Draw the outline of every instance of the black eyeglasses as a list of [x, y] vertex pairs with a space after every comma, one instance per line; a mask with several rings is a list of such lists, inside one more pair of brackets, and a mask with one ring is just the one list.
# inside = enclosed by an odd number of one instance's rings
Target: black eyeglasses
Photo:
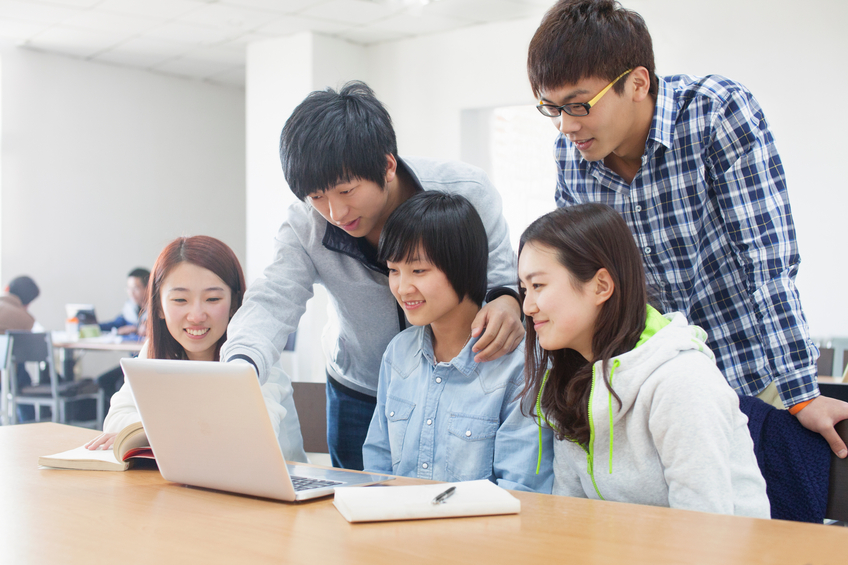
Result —
[[553, 104], [545, 103], [540, 100], [537, 106], [538, 111], [544, 116], [552, 118], [559, 117], [562, 111], [571, 116], [580, 117], [588, 115], [590, 110], [607, 92], [616, 83], [623, 77], [632, 71], [631, 68], [620, 75], [611, 82], [592, 99], [588, 102], [584, 103], [570, 103], [559, 106]]

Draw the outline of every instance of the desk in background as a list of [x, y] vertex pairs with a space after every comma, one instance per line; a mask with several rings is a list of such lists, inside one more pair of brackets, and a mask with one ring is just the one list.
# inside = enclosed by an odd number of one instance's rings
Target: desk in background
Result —
[[[303, 503], [282, 503], [182, 486], [164, 481], [158, 471], [139, 469], [122, 473], [38, 469], [37, 457], [77, 447], [97, 434], [91, 430], [48, 423], [0, 428], [1, 501], [0, 544], [4, 562], [58, 563], [141, 562], [345, 564], [452, 563], [567, 563], [734, 564], [769, 563], [842, 564], [848, 554], [848, 528], [734, 517], [663, 508], [516, 492], [522, 504], [521, 515], [349, 525], [327, 498]], [[396, 485], [423, 482], [398, 478]]]
[[141, 349], [144, 342], [140, 340], [126, 340], [115, 336], [107, 335], [95, 338], [84, 338], [72, 341], [67, 339], [65, 332], [52, 332], [52, 348], [61, 350], [63, 370], [63, 376], [73, 375], [75, 362], [73, 352], [77, 350], [82, 351], [104, 351], [137, 354]]

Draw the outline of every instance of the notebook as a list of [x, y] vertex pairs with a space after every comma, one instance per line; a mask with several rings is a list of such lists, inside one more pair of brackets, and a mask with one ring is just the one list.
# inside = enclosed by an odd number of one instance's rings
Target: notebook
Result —
[[333, 494], [336, 488], [382, 482], [393, 477], [335, 469], [324, 469], [286, 463], [269, 417], [255, 371], [250, 364], [168, 360], [121, 359], [121, 366], [133, 391], [142, 422], [163, 478], [176, 483], [286, 501], [299, 501]]
[[[487, 479], [473, 481], [393, 487], [389, 489], [341, 489], [335, 493], [334, 504], [345, 519], [351, 523], [396, 520], [427, 519], [438, 518], [508, 514], [516, 514], [520, 512], [520, 501], [507, 491]], [[441, 496], [441, 503], [436, 499]]]

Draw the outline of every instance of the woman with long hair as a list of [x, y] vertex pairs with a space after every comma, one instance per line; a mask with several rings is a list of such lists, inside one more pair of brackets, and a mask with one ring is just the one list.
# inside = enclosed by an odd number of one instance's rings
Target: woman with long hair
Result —
[[584, 204], [556, 210], [536, 220], [522, 235], [519, 250], [520, 292], [527, 321], [524, 398], [535, 402], [535, 418], [554, 429], [554, 494], [768, 518], [769, 504], [744, 415], [740, 412], [738, 398], [718, 369], [702, 328], [690, 325], [681, 313], [662, 315], [648, 304], [641, 255], [624, 220], [611, 208], [602, 204]]
[[[148, 339], [141, 351], [139, 358], [199, 361], [218, 361], [221, 346], [226, 340], [229, 321], [241, 305], [245, 291], [245, 278], [237, 257], [225, 243], [208, 236], [179, 237], [165, 247], [155, 262], [148, 287]], [[306, 461], [297, 413], [293, 401], [289, 377], [277, 365], [261, 389], [282, 450], [287, 460]], [[104, 422], [104, 433], [87, 444], [88, 449], [109, 449], [117, 433], [126, 426], [140, 420], [131, 387], [126, 383], [112, 398], [110, 409]]]

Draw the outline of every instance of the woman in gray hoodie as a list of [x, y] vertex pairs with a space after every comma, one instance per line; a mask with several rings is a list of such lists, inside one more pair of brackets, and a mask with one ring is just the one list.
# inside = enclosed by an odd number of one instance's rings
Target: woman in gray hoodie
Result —
[[536, 400], [534, 416], [554, 429], [554, 494], [765, 518], [770, 516], [765, 482], [757, 465], [746, 417], [740, 412], [738, 398], [716, 366], [713, 352], [705, 345], [706, 333], [677, 313], [663, 315], [647, 304], [646, 284], [640, 253], [624, 220], [611, 208], [602, 204], [585, 204], [559, 209], [536, 220], [522, 235], [519, 251], [519, 275], [524, 313], [528, 315], [524, 395]]

